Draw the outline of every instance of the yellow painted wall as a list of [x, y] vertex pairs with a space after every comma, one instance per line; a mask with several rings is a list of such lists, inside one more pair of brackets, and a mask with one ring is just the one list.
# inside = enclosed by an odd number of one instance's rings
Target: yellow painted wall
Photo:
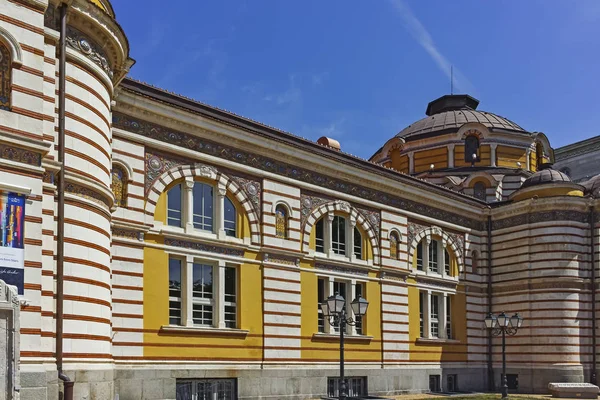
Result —
[[[193, 333], [165, 333], [160, 331], [161, 327], [169, 324], [168, 307], [168, 255], [161, 249], [146, 247], [144, 251], [144, 290], [143, 294], [144, 308], [144, 356], [151, 358], [214, 360], [254, 360], [258, 361], [262, 359], [262, 275], [259, 264], [243, 264], [238, 268], [238, 328], [251, 331], [246, 337], [228, 337], [215, 334], [201, 335]], [[154, 235], [146, 235], [146, 243], [162, 244], [162, 239]], [[256, 258], [256, 254], [248, 252], [245, 256], [251, 259]]]
[[395, 149], [390, 152], [389, 156], [391, 160], [390, 166], [395, 169], [402, 172], [408, 173], [409, 165], [408, 155], [402, 155], [400, 149]]
[[525, 168], [527, 163], [527, 156], [525, 148], [520, 148], [498, 145], [496, 151], [496, 157], [497, 159], [496, 164], [498, 167], [517, 168], [517, 162], [521, 162], [522, 168]]
[[528, 192], [515, 195], [513, 199], [515, 201], [519, 201], [525, 199], [531, 198], [535, 196], [542, 198], [543, 197], [568, 196], [583, 197], [583, 191], [571, 188], [558, 188], [554, 187], [548, 188], [543, 188], [533, 191], [528, 191]]
[[415, 172], [419, 172], [428, 171], [432, 163], [435, 169], [447, 168], [448, 164], [448, 160], [447, 147], [441, 147], [439, 148], [432, 149], [416, 152], [414, 154], [414, 168]]
[[[530, 152], [530, 169], [532, 172], [536, 172], [537, 170], [537, 155], [535, 151], [531, 151], [533, 152]], [[525, 166], [527, 165], [523, 165], [523, 168], [527, 167]]]
[[[302, 294], [301, 315], [301, 343], [302, 347], [301, 356], [304, 361], [339, 361], [339, 339], [333, 338], [323, 339], [312, 336], [318, 332], [318, 278], [316, 274], [310, 271], [301, 271]], [[379, 283], [370, 281], [366, 283], [365, 296], [369, 304], [366, 316], [363, 321], [365, 328], [364, 334], [374, 338], [369, 341], [354, 342], [350, 336], [345, 343], [345, 361], [381, 361], [381, 295]], [[375, 273], [370, 273], [370, 277], [375, 277]]]

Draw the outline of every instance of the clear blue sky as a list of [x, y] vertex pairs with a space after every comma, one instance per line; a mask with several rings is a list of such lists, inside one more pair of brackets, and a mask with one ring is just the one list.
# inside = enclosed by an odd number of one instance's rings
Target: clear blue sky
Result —
[[411, 123], [423, 117], [428, 102], [450, 92], [449, 65], [453, 64], [455, 73], [455, 93], [469, 93], [481, 101], [479, 109], [505, 116], [528, 130], [546, 132], [554, 148], [600, 134], [600, 0], [529, 0], [523, 1], [441, 0], [437, 1], [405, 0], [270, 0], [168, 1], [112, 0], [116, 14], [130, 41], [131, 56], [138, 61], [129, 74], [135, 78], [313, 140], [325, 135], [339, 140], [344, 151], [367, 158], [392, 136]]

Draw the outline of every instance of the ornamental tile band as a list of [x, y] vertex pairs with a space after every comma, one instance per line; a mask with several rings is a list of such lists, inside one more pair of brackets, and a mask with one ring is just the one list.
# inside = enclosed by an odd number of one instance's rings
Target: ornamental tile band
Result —
[[368, 271], [366, 270], [356, 268], [346, 267], [328, 264], [317, 263], [315, 266], [316, 269], [329, 271], [333, 272], [337, 272], [363, 276], [368, 276]]
[[16, 162], [18, 162], [34, 166], [41, 166], [42, 155], [39, 153], [8, 145], [4, 144], [0, 144], [0, 158]]
[[522, 225], [529, 223], [534, 223], [554, 221], [569, 221], [585, 223], [589, 223], [590, 214], [585, 212], [558, 210], [554, 211], [534, 212], [533, 213], [518, 215], [503, 219], [494, 221], [492, 221], [492, 229], [495, 230], [507, 228]]
[[67, 29], [67, 35], [66, 40], [68, 46], [80, 52], [96, 64], [109, 75], [112, 80], [113, 72], [108, 62], [105, 54], [101, 49], [101, 48], [79, 31], [69, 26]]
[[245, 251], [236, 249], [229, 248], [188, 241], [165, 238], [165, 246], [170, 246], [184, 248], [192, 250], [202, 251], [220, 254], [232, 256], [242, 257]]
[[113, 237], [117, 237], [122, 238], [134, 240], [139, 240], [141, 232], [122, 229], [117, 228], [112, 230], [112, 233]]
[[105, 207], [110, 208], [111, 202], [105, 197], [101, 194], [90, 189], [82, 186], [67, 182], [65, 185], [65, 192], [70, 193], [75, 195], [86, 199]]
[[263, 258], [263, 262], [282, 264], [284, 265], [299, 266], [300, 262], [299, 258], [292, 257], [275, 254], [275, 255], [268, 253], [264, 253]]
[[478, 220], [469, 218], [421, 203], [394, 196], [386, 193], [332, 178], [314, 171], [298, 167], [266, 157], [227, 147], [205, 139], [169, 129], [165, 127], [144, 121], [115, 111], [113, 115], [113, 126], [157, 140], [228, 160], [301, 181], [364, 199], [381, 203], [400, 209], [443, 220], [457, 225], [464, 226], [483, 231], [484, 223]]

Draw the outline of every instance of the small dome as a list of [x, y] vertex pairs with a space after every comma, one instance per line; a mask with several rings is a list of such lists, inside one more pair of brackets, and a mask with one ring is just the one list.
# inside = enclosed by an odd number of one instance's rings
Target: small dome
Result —
[[600, 195], [600, 174], [593, 177], [587, 181], [582, 183], [586, 190], [585, 189], [585, 194], [594, 195], [592, 196], [599, 197]]
[[335, 150], [340, 151], [341, 149], [340, 143], [337, 140], [323, 136], [317, 140], [317, 143], [326, 147], [328, 147]]
[[521, 188], [531, 187], [533, 186], [546, 184], [571, 182], [570, 178], [562, 172], [552, 169], [552, 164], [546, 163], [548, 164], [542, 164], [539, 171], [535, 173], [524, 181]]

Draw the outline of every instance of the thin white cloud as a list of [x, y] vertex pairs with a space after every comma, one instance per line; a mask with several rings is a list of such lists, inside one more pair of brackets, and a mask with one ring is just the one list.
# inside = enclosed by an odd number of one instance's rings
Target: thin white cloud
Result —
[[344, 132], [342, 127], [345, 121], [344, 117], [332, 122], [328, 125], [324, 127], [318, 128], [317, 131], [320, 136], [324, 136], [334, 138], [338, 138], [342, 136]]
[[296, 85], [296, 79], [295, 75], [289, 75], [289, 84], [287, 88], [284, 92], [276, 94], [269, 94], [263, 98], [266, 101], [271, 101], [275, 102], [279, 106], [297, 103], [301, 100], [302, 96], [302, 92], [300, 88]]
[[[401, 17], [405, 28], [417, 42], [430, 56], [442, 72], [450, 79], [451, 75], [451, 64], [448, 59], [444, 56], [434, 43], [433, 39], [427, 30], [420, 21], [413, 13], [409, 6], [404, 0], [389, 0]], [[453, 68], [454, 82], [454, 87], [459, 90], [468, 93], [474, 93], [474, 87], [464, 75], [455, 67]]]

